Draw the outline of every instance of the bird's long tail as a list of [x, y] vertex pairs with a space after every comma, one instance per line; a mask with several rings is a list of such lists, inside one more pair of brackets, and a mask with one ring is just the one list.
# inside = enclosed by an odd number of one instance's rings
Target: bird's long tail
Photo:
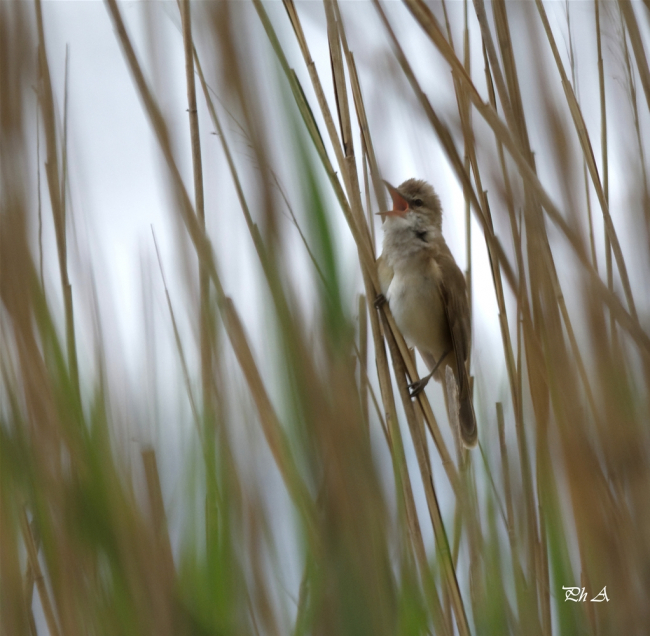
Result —
[[471, 395], [469, 379], [465, 367], [461, 368], [458, 372], [466, 374], [459, 381], [451, 366], [447, 366], [445, 370], [445, 393], [448, 416], [453, 427], [459, 432], [461, 441], [466, 448], [474, 448], [477, 443], [477, 425]]

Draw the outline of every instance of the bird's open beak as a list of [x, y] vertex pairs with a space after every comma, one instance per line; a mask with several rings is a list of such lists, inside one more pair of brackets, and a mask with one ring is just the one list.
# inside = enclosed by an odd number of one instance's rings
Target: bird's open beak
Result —
[[399, 193], [400, 192], [385, 180], [384, 183], [390, 192], [393, 204], [393, 209], [385, 212], [379, 212], [378, 214], [383, 217], [390, 216], [405, 216], [409, 209], [408, 201]]

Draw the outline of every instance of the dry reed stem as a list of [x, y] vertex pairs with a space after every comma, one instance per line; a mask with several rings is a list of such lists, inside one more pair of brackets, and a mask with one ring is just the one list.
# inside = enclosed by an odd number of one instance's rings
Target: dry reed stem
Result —
[[[28, 555], [28, 559], [24, 579], [23, 595], [24, 601], [24, 606], [31, 636], [36, 636], [38, 635], [33, 609], [33, 600], [34, 588], [36, 580], [36, 576]], [[38, 556], [39, 544], [39, 540], [37, 535], [35, 536], [33, 523], [29, 528], [36, 553]], [[6, 580], [10, 579], [5, 574]]]
[[648, 185], [645, 156], [643, 146], [638, 107], [635, 77], [633, 70], [623, 24], [622, 10], [620, 10], [623, 52], [627, 79], [626, 84], [629, 94], [629, 100], [633, 109], [634, 125], [637, 141], [639, 156], [640, 167], [643, 183], [643, 203], [646, 231], [649, 241], [650, 239], [650, 193], [648, 189]]
[[[340, 32], [348, 70], [348, 75], [353, 95], [358, 124], [360, 129], [366, 156], [369, 163], [371, 176], [376, 199], [380, 208], [384, 209], [386, 202], [386, 192], [381, 177], [367, 118], [361, 87], [354, 57], [348, 45], [338, 0], [334, 0], [333, 5], [340, 28]], [[370, 216], [370, 210], [368, 204], [368, 219], [374, 246], [374, 217]]]
[[41, 110], [40, 99], [37, 94], [38, 104], [35, 117], [36, 121], [36, 172], [37, 194], [38, 233], [39, 259], [39, 277], [42, 289], [45, 290], [43, 271], [43, 232], [41, 178], [40, 140], [41, 136], [40, 129], [40, 122], [39, 111]]
[[167, 304], [171, 319], [175, 342], [181, 364], [181, 368], [185, 383], [190, 406], [200, 439], [202, 437], [202, 432], [200, 426], [200, 415], [196, 405], [191, 384], [191, 380], [179, 332], [171, 299], [164, 274], [163, 265], [154, 231], [152, 226], [152, 235], [157, 259], [165, 293]]
[[53, 92], [49, 65], [47, 57], [42, 12], [41, 0], [35, 0], [37, 30], [39, 42], [39, 69], [41, 83], [39, 89], [39, 102], [41, 106], [46, 140], [46, 172], [55, 229], [59, 268], [65, 311], [66, 341], [69, 371], [76, 393], [76, 397], [80, 399], [78, 366], [76, 346], [72, 292], [68, 273], [67, 260], [66, 216], [61, 173], [59, 168], [58, 147], [56, 136], [56, 121]]
[[356, 163], [345, 74], [341, 52], [341, 42], [345, 43], [345, 38], [343, 26], [336, 18], [334, 12], [335, 2], [325, 2], [324, 4], [328, 27], [328, 35], [330, 42], [330, 57], [334, 79], [335, 97], [341, 130], [348, 187], [348, 198], [351, 204], [352, 212], [360, 234], [370, 252], [374, 256], [371, 237], [365, 217], [361, 200], [360, 187]]
[[[609, 172], [608, 149], [607, 118], [605, 87], [604, 64], [602, 54], [602, 44], [600, 20], [600, 0], [594, 0], [596, 36], [597, 44], [599, 87], [599, 92], [601, 131], [601, 142], [603, 183], [604, 197], [609, 205]], [[594, 266], [597, 270], [597, 264], [591, 212], [590, 205], [589, 208], [590, 245], [591, 245], [594, 262]]]
[[[28, 561], [24, 579], [24, 591], [23, 589], [25, 611], [27, 615], [27, 619], [31, 636], [37, 636], [37, 630], [32, 607], [33, 607], [33, 596], [35, 581], [35, 575], [30, 563]], [[38, 553], [38, 544], [35, 540], [36, 549]]]
[[636, 68], [638, 72], [645, 95], [648, 106], [650, 109], [650, 70], [643, 44], [641, 35], [630, 0], [619, 0], [619, 6], [625, 20], [636, 62]]
[[[366, 209], [366, 219], [371, 233], [372, 247], [373, 251], [376, 251], [376, 240], [375, 225], [372, 210], [368, 169], [368, 165], [369, 161], [368, 156], [368, 151], [362, 133], [360, 143], [362, 149], [363, 159], [364, 186]], [[382, 203], [379, 207], [383, 207]]]
[[[506, 85], [494, 42], [490, 30], [483, 0], [474, 0], [475, 11], [480, 28], [484, 50], [490, 65], [491, 73], [495, 84], [506, 122], [512, 131], [516, 132], [518, 127], [514, 116], [509, 94]], [[496, 113], [496, 101], [493, 106]], [[496, 13], [496, 6], [494, 10]]]
[[395, 368], [395, 374], [407, 421], [412, 437], [435, 537], [438, 554], [444, 571], [444, 575], [452, 606], [454, 611], [460, 636], [469, 635], [469, 627], [462, 597], [458, 583], [447, 537], [434, 487], [430, 464], [426, 452], [425, 439], [418, 427], [413, 404], [406, 380], [406, 369], [400, 351], [394, 338], [388, 327], [385, 316], [383, 316], [385, 333]]
[[[466, 251], [467, 267], [465, 273], [468, 291], [468, 298], [470, 318], [473, 314], [472, 258], [471, 207], [468, 191], [464, 187], [465, 209], [465, 221]], [[464, 0], [464, 31], [463, 52], [466, 72], [471, 78], [471, 67], [470, 40], [468, 20], [468, 0]], [[473, 145], [466, 138], [465, 143], [465, 172], [469, 174], [471, 160], [469, 154], [474, 151]], [[463, 115], [467, 123], [468, 129], [471, 130], [471, 112], [468, 100], [463, 99]], [[477, 189], [481, 192], [483, 188], [477, 185]], [[471, 364], [471, 355], [468, 354], [468, 359]]]
[[358, 357], [360, 366], [359, 369], [359, 390], [360, 394], [362, 418], [366, 427], [369, 428], [368, 405], [368, 390], [369, 384], [367, 374], [368, 352], [367, 315], [366, 299], [364, 295], [360, 295], [358, 300], [359, 342], [359, 350]]
[[21, 510], [21, 528], [30, 565], [34, 575], [34, 580], [38, 589], [40, 599], [47, 626], [49, 631], [52, 636], [60, 636], [60, 632], [54, 612], [53, 606], [47, 589], [44, 576], [41, 568], [35, 543], [32, 536], [31, 531], [25, 510]]
[[155, 452], [152, 448], [145, 448], [141, 452], [147, 486], [147, 490], [152, 517], [153, 528], [154, 534], [158, 542], [158, 549], [162, 557], [162, 566], [167, 572], [167, 576], [172, 576], [174, 572], [174, 565], [170, 539], [169, 535], [162, 491]]
[[519, 560], [518, 549], [518, 540], [516, 531], [512, 490], [511, 475], [507, 447], [505, 439], [505, 423], [502, 403], [496, 402], [497, 424], [502, 467], [506, 513], [506, 526], [511, 554], [511, 560], [514, 574], [517, 603], [520, 619], [525, 615], [525, 599], [523, 593], [526, 586], [526, 580]]
[[[184, 54], [185, 58], [186, 85], [190, 131], [195, 208], [200, 228], [205, 232], [206, 228], [202, 162], [194, 70], [194, 65], [191, 11], [189, 0], [179, 0], [179, 8], [181, 16]], [[199, 258], [200, 315], [199, 320], [203, 415], [206, 419], [206, 424], [211, 420], [213, 413], [212, 395], [213, 389], [212, 360], [211, 316], [209, 292], [209, 276], [204, 263]]]

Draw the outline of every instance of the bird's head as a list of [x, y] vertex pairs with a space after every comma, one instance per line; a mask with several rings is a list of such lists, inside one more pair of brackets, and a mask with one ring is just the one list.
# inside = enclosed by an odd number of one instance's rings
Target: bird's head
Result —
[[379, 213], [388, 223], [405, 227], [422, 228], [431, 228], [440, 232], [442, 221], [442, 211], [440, 201], [432, 186], [423, 180], [409, 179], [396, 188], [384, 181], [391, 195], [393, 206], [392, 210]]

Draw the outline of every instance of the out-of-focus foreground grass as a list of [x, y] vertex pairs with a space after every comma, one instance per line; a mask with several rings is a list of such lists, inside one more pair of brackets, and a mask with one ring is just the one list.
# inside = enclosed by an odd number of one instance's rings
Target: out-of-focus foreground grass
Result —
[[[170, 127], [146, 78], [115, 0], [107, 0], [106, 9], [161, 152], [176, 211], [198, 260], [197, 302], [187, 310], [196, 324], [200, 354], [194, 367], [171, 294], [166, 297], [181, 373], [174, 390], [186, 390], [200, 445], [197, 491], [204, 495], [204, 513], [184, 520], [178, 538], [168, 532], [169, 501], [161, 487], [156, 450], [146, 446], [141, 453], [144, 480], [135, 479], [116, 437], [116, 410], [97, 317], [95, 356], [79, 356], [74, 311], [88, 300], [69, 285], [65, 105], [56, 101], [44, 43], [47, 34], [40, 3], [0, 3], [0, 628], [1, 634], [321, 634], [646, 634], [650, 628], [650, 480], [649, 468], [650, 324], [647, 299], [650, 257], [650, 210], [643, 127], [650, 101], [646, 6], [595, 2], [590, 24], [565, 25], [596, 44], [589, 105], [580, 101], [575, 79], [573, 39], [560, 39], [542, 3], [466, 3], [463, 25], [447, 23], [447, 6], [407, 0], [398, 9], [450, 69], [457, 104], [441, 114], [412, 71], [408, 44], [394, 24], [397, 5], [366, 4], [382, 28], [371, 36], [385, 41], [407, 114], [434, 131], [465, 194], [468, 232], [475, 217], [488, 253], [502, 339], [500, 359], [490, 362], [507, 373], [507, 392], [476, 402], [481, 447], [471, 452], [448, 446], [425, 394], [411, 402], [406, 384], [417, 377], [414, 362], [385, 304], [378, 311], [372, 303], [378, 292], [374, 214], [386, 204], [376, 149], [385, 130], [373, 129], [344, 14], [336, 1], [323, 5], [332, 71], [320, 76], [296, 6], [288, 0], [281, 38], [258, 0], [253, 15], [269, 37], [263, 48], [237, 33], [231, 2], [200, 4], [178, 3], [184, 44], [191, 148], [174, 147]], [[274, 331], [273, 383], [261, 370], [241, 316], [247, 310], [230, 300], [205, 220], [224, 211], [204, 206], [200, 125], [216, 130], [233, 180], [251, 237]], [[285, 524], [300, 547], [302, 578], [293, 590], [279, 590], [273, 565], [285, 558], [269, 527], [276, 522], [232, 441], [244, 411], [224, 377], [233, 353], [255, 410], [256, 429], [266, 442], [295, 514]], [[286, 233], [296, 231], [284, 212], [269, 146], [275, 124], [255, 81], [259, 50], [274, 51], [285, 99], [289, 153], [283, 157], [303, 187], [296, 222], [313, 268], [294, 277], [284, 250]], [[32, 166], [34, 117], [27, 107], [33, 90], [38, 94], [41, 168], [55, 228], [60, 285], [45, 290], [37, 237], [40, 216]], [[343, 290], [334, 217], [342, 214], [356, 243], [364, 288], [358, 304], [350, 307]], [[211, 85], [233, 111], [251, 152], [247, 189], [240, 186], [241, 157], [234, 157]], [[617, 174], [628, 204], [622, 218], [638, 241], [621, 240], [609, 210], [609, 175]], [[626, 161], [608, 153], [608, 131], [625, 128], [634, 142]], [[388, 478], [370, 443], [373, 435], [388, 447], [393, 471]], [[311, 85], [302, 87], [286, 56], [300, 51]], [[307, 312], [300, 299], [305, 282], [315, 290], [316, 310]], [[178, 159], [191, 153], [194, 179], [184, 183]], [[620, 82], [604, 72], [603, 58], [620, 61]], [[470, 47], [483, 47], [484, 68], [470, 68]], [[521, 90], [535, 81], [540, 97], [534, 110]], [[600, 128], [587, 129], [584, 108], [600, 111]], [[529, 126], [543, 127], [545, 145], [532, 147]], [[197, 121], [199, 100], [206, 100], [211, 121]], [[451, 507], [440, 508], [440, 487], [452, 492]], [[447, 483], [433, 483], [433, 466], [442, 466]], [[209, 50], [193, 45], [191, 23], [196, 31]], [[530, 38], [512, 37], [512, 28], [529, 30]], [[567, 602], [563, 586], [582, 588]], [[209, 76], [204, 57], [219, 60]], [[322, 192], [328, 182], [339, 206]]]

